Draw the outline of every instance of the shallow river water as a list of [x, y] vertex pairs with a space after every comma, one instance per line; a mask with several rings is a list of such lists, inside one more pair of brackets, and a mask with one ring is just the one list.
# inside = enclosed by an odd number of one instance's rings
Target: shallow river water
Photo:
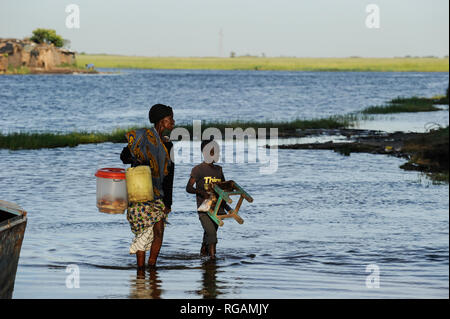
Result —
[[[435, 185], [416, 172], [403, 171], [399, 167], [405, 160], [383, 155], [356, 154], [346, 157], [332, 151], [306, 150], [277, 150], [277, 171], [267, 175], [261, 174], [262, 163], [222, 163], [226, 179], [234, 179], [254, 197], [254, 203], [244, 203], [241, 209], [244, 225], [228, 219], [219, 230], [218, 259], [215, 265], [199, 257], [202, 229], [196, 213], [194, 197], [184, 191], [191, 169], [196, 163], [178, 163], [175, 170], [174, 201], [156, 271], [147, 272], [145, 278], [137, 276], [135, 258], [128, 250], [132, 235], [125, 215], [110, 215], [97, 212], [94, 173], [99, 167], [123, 167], [118, 156], [124, 144], [103, 143], [64, 148], [12, 151], [1, 149], [0, 199], [19, 203], [28, 213], [28, 221], [16, 278], [13, 298], [449, 298], [449, 185]], [[205, 72], [169, 71], [136, 71], [136, 80], [129, 82], [138, 87], [151, 85], [137, 81], [143, 75], [166, 78], [189, 77], [172, 95], [174, 106], [180, 104], [185, 91], [190, 97], [185, 101], [193, 108], [176, 110], [181, 122], [196, 116], [204, 119], [198, 92], [204, 88], [205, 100], [214, 101], [214, 95], [207, 97], [208, 88], [251, 103], [246, 86], [262, 88], [253, 92], [255, 99], [262, 98], [255, 92], [267, 93], [260, 81], [265, 76], [274, 77], [280, 103], [287, 106], [273, 115], [284, 119], [297, 112], [306, 117], [328, 113], [343, 114], [398, 95], [432, 95], [440, 93], [448, 84], [448, 74], [386, 74], [383, 81], [380, 73], [366, 74], [363, 83], [369, 83], [365, 89], [351, 87], [364, 77], [361, 73], [336, 74], [307, 72], [303, 74], [322, 84], [321, 77], [349, 77], [346, 97], [326, 99], [320, 92], [330, 92], [330, 87], [310, 91], [317, 96], [298, 95], [289, 82], [283, 87], [284, 79], [301, 77], [303, 73], [212, 72], [219, 80], [202, 81]], [[78, 89], [66, 96], [67, 105], [57, 102], [64, 87], [92, 81], [100, 87], [104, 80], [130, 77], [129, 73], [115, 76], [36, 76], [31, 83], [28, 77], [0, 78], [1, 107], [2, 131], [15, 131], [24, 129], [61, 131], [73, 128], [88, 129], [94, 124], [103, 129], [145, 122], [141, 115], [147, 111], [150, 92], [143, 90], [135, 99], [124, 97], [125, 88], [95, 89], [92, 98]], [[229, 90], [243, 93], [240, 97], [219, 88], [227, 76], [236, 77], [242, 89], [235, 82]], [[68, 288], [65, 282], [74, 266], [79, 270], [79, 288]], [[375, 268], [379, 270], [379, 288], [368, 288], [366, 281]], [[398, 91], [371, 90], [384, 82], [386, 90], [393, 78], [398, 80]], [[272, 103], [268, 102], [258, 111], [258, 118], [270, 118]], [[152, 85], [163, 91], [157, 100], [164, 101], [166, 83], [162, 80]], [[81, 98], [80, 106], [70, 98], [72, 93]], [[309, 110], [304, 99], [318, 102]], [[423, 115], [420, 119], [426, 124], [433, 115]], [[242, 116], [256, 111], [242, 108]], [[420, 85], [413, 85], [409, 81], [417, 78]], [[220, 119], [225, 115], [215, 111], [214, 116]], [[297, 101], [302, 101], [303, 108], [295, 108]], [[128, 103], [124, 110], [118, 100]], [[193, 142], [193, 149], [198, 148], [198, 142]], [[372, 96], [369, 103], [363, 96]], [[341, 83], [336, 78], [329, 83]]]

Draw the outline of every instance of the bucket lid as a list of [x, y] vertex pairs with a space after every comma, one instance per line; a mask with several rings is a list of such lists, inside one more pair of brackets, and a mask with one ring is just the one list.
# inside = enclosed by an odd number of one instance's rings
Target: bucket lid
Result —
[[125, 179], [125, 169], [119, 168], [101, 168], [100, 170], [99, 168], [95, 174], [96, 177], [106, 178], [113, 179]]

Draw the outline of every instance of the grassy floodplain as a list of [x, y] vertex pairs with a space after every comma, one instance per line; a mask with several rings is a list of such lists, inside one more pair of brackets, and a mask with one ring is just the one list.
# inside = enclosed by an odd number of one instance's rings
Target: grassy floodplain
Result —
[[369, 107], [363, 110], [361, 113], [366, 114], [386, 114], [395, 113], [418, 112], [424, 112], [439, 111], [443, 109], [435, 106], [437, 104], [449, 104], [448, 96], [438, 96], [433, 98], [417, 97], [413, 97], [409, 98], [399, 97], [392, 100], [385, 105], [375, 106]]
[[124, 135], [128, 130], [122, 129], [117, 129], [110, 133], [88, 132], [53, 133], [52, 132], [40, 133], [18, 132], [7, 134], [0, 134], [0, 149], [8, 149], [12, 150], [29, 149], [54, 148], [59, 147], [74, 147], [81, 144], [113, 142], [126, 142]]
[[[93, 132], [84, 132], [54, 133], [50, 132], [42, 133], [17, 132], [8, 134], [0, 134], [0, 149], [8, 149], [12, 150], [27, 149], [55, 148], [58, 147], [73, 147], [82, 144], [111, 142], [116, 143], [126, 143], [125, 133], [138, 127], [128, 127], [130, 128], [117, 129], [109, 133]], [[244, 130], [248, 128], [278, 128], [280, 134], [287, 133], [292, 130], [301, 129], [319, 128], [330, 129], [342, 128], [352, 126], [356, 120], [356, 115], [346, 115], [344, 116], [334, 116], [327, 118], [304, 120], [306, 119], [299, 119], [287, 122], [258, 122], [244, 121], [222, 122], [210, 122], [202, 123], [202, 130], [211, 127], [218, 128], [225, 136], [225, 128], [241, 128]], [[187, 129], [190, 133], [191, 137], [193, 136], [193, 128], [191, 124], [188, 125], [176, 125], [179, 127]]]
[[424, 72], [449, 72], [449, 58], [360, 58], [356, 57], [344, 58], [306, 58], [284, 57], [257, 57], [247, 56], [231, 58], [207, 57], [148, 57], [113, 55], [100, 54], [96, 55], [86, 54], [79, 54], [77, 57], [77, 66], [83, 67], [87, 64], [92, 63], [98, 68], [129, 68], [152, 69], [190, 69], [213, 70], [267, 70], [290, 71], [386, 71], [405, 72], [409, 71]]

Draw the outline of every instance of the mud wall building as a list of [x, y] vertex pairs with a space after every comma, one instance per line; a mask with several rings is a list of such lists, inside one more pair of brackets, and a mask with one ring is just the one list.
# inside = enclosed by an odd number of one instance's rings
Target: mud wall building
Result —
[[0, 71], [5, 72], [10, 67], [14, 68], [25, 67], [32, 69], [38, 69], [49, 70], [63, 64], [67, 65], [71, 65], [75, 63], [75, 52], [68, 50], [55, 47], [53, 44], [37, 44], [29, 40], [5, 39], [0, 38]]

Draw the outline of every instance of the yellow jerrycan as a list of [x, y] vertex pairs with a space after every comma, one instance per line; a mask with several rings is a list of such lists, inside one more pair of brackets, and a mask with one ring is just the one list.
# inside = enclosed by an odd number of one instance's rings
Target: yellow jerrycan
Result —
[[139, 202], [152, 201], [154, 198], [151, 171], [149, 166], [145, 165], [140, 165], [142, 166], [133, 167], [126, 169], [126, 182], [128, 198], [128, 202]]

